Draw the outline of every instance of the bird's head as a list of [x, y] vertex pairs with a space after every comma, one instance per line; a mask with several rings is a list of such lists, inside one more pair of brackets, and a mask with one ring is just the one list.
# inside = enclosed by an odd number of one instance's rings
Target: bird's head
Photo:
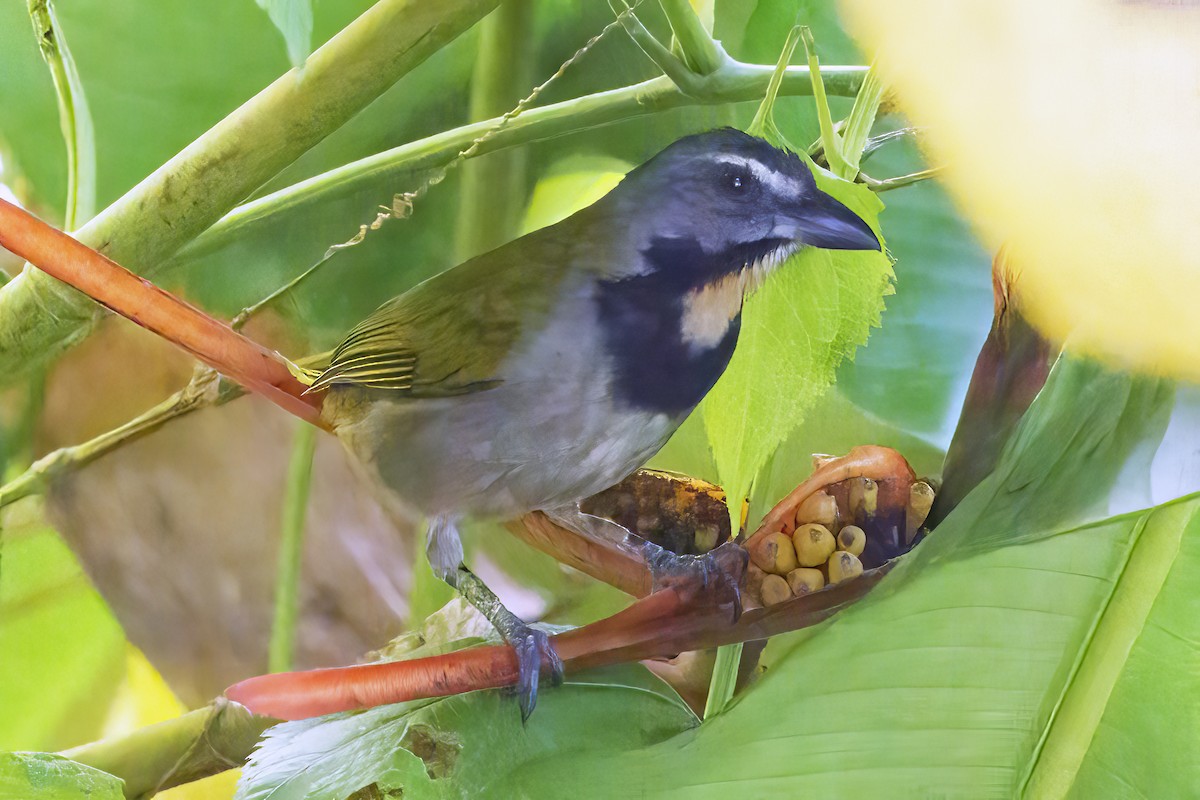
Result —
[[880, 250], [879, 241], [866, 222], [837, 200], [817, 188], [811, 170], [800, 157], [741, 131], [726, 128], [687, 137], [675, 142], [629, 174], [610, 196], [614, 211], [627, 221], [631, 235], [627, 241], [641, 253], [641, 268], [655, 271], [679, 287], [697, 287], [733, 275], [745, 276], [747, 289], [757, 284], [765, 274], [803, 246], [852, 250]]

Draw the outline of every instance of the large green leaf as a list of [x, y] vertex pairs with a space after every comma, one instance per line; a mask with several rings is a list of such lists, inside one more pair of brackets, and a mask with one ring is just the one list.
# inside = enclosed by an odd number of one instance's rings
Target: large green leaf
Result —
[[0, 800], [123, 800], [122, 781], [104, 772], [49, 753], [0, 753]]

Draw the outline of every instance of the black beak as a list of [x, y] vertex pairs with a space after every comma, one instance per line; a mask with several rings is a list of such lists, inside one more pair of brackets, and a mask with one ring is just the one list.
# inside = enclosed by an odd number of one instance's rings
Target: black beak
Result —
[[804, 202], [800, 212], [795, 219], [798, 239], [807, 245], [832, 250], [881, 250], [880, 242], [867, 223], [843, 204], [827, 194], [818, 190], [814, 198]]

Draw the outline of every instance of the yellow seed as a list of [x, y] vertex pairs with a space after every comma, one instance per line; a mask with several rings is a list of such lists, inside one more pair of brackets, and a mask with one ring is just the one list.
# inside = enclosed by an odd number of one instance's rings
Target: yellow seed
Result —
[[830, 529], [834, 528], [837, 522], [838, 512], [836, 500], [825, 491], [819, 491], [808, 498], [797, 507], [796, 522], [798, 526], [807, 523], [818, 523]]
[[843, 527], [839, 532], [837, 538], [837, 544], [838, 550], [845, 551], [857, 556], [861, 556], [865, 548], [866, 540], [866, 535], [862, 528], [854, 525], [849, 525]]
[[788, 582], [780, 575], [768, 574], [763, 578], [761, 586], [761, 598], [763, 605], [768, 607], [792, 599], [792, 594]]
[[694, 536], [694, 544], [697, 553], [706, 553], [715, 548], [719, 539], [720, 533], [716, 525], [700, 525], [695, 529]]
[[826, 527], [818, 523], [810, 523], [798, 527], [792, 538], [797, 561], [800, 566], [809, 567], [815, 567], [824, 563], [835, 549], [835, 541], [833, 536]]
[[777, 532], [766, 535], [762, 538], [751, 554], [753, 562], [762, 569], [767, 572], [782, 576], [786, 574], [797, 567], [797, 557], [792, 541], [786, 534]]
[[856, 520], [872, 518], [876, 513], [878, 494], [878, 484], [870, 478], [857, 478], [851, 480], [849, 492], [849, 506], [852, 517]]
[[906, 512], [906, 543], [911, 543], [928, 517], [935, 495], [932, 486], [924, 481], [918, 481], [913, 483], [910, 489], [910, 496]]
[[830, 584], [836, 584], [857, 577], [863, 573], [863, 566], [858, 557], [851, 553], [844, 551], [836, 551], [827, 563], [827, 570]]
[[820, 569], [808, 568], [798, 568], [787, 574], [787, 582], [793, 594], [798, 597], [811, 593], [820, 589], [825, 585], [824, 577]]

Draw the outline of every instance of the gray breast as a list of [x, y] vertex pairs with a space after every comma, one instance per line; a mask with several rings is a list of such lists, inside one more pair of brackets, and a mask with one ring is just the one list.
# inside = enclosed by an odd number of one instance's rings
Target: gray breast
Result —
[[580, 499], [612, 485], [648, 460], [665, 442], [680, 421], [671, 416], [614, 402], [610, 356], [600, 338], [591, 284], [581, 284], [563, 298], [543, 332], [520, 342], [512, 357], [501, 367], [501, 385], [475, 394], [435, 399], [410, 399], [382, 390], [338, 386], [326, 401], [338, 405], [339, 437], [387, 489], [426, 514], [465, 513], [480, 516], [509, 516]]

